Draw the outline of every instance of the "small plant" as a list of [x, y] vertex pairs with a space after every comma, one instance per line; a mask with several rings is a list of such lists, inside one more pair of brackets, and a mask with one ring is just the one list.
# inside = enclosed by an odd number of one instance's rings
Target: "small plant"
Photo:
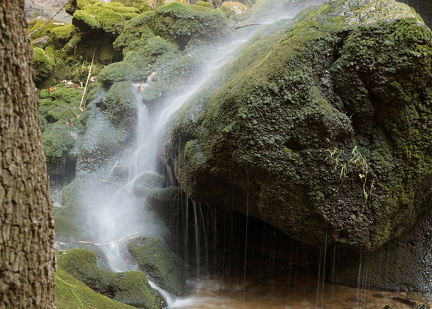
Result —
[[343, 150], [338, 148], [339, 147], [336, 147], [332, 150], [328, 149], [325, 151], [329, 153], [325, 160], [327, 161], [328, 159], [332, 160], [335, 164], [334, 168], [336, 172], [340, 167], [340, 178], [345, 178], [347, 175], [347, 165], [341, 161], [341, 155], [343, 154]]
[[367, 188], [369, 169], [370, 169], [366, 159], [359, 149], [360, 148], [355, 144], [351, 152], [351, 157], [347, 162], [347, 159], [344, 159], [344, 150], [337, 147], [333, 149], [328, 149], [325, 151], [328, 155], [325, 160], [330, 160], [334, 163], [334, 167], [335, 171], [339, 170], [339, 177], [342, 179], [346, 178], [348, 174], [348, 168], [350, 165], [354, 168], [360, 168], [360, 172], [358, 176], [363, 183], [363, 189], [364, 203], [366, 204], [370, 198], [372, 194], [374, 187], [374, 183], [373, 179], [369, 188]]

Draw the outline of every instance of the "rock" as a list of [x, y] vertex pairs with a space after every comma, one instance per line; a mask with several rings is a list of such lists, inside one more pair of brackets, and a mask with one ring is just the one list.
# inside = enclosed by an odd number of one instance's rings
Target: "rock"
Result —
[[179, 202], [179, 188], [171, 186], [167, 188], [158, 188], [150, 189], [147, 193], [146, 197], [145, 202], [147, 209], [154, 211], [159, 218], [169, 227], [174, 227], [176, 218], [176, 208]]
[[134, 307], [124, 304], [116, 302], [105, 296], [97, 293], [78, 280], [73, 277], [66, 272], [59, 266], [57, 266], [56, 273], [55, 296], [55, 304], [58, 309], [94, 308], [115, 309], [133, 309]]
[[228, 13], [225, 13], [224, 8], [226, 8], [230, 11], [235, 15], [240, 15], [244, 14], [248, 11], [248, 7], [244, 4], [239, 2], [231, 2], [227, 1], [222, 3], [221, 9], [227, 16], [228, 17], [232, 14]]
[[52, 84], [53, 80], [54, 67], [55, 65], [54, 61], [43, 49], [38, 47], [33, 47], [33, 66], [36, 73], [35, 78], [35, 82], [38, 87], [43, 88], [48, 85]]
[[[99, 97], [99, 101], [93, 101], [88, 108], [88, 124], [86, 131], [83, 135], [78, 149], [77, 164], [77, 173], [85, 173], [96, 170], [118, 157], [122, 153], [126, 152], [135, 134], [135, 124], [131, 118], [133, 117], [129, 110], [133, 109], [131, 101], [125, 101], [116, 106], [114, 93], [113, 92], [108, 104], [107, 93], [100, 93]], [[109, 107], [109, 111], [103, 112]]]
[[139, 266], [154, 282], [167, 291], [177, 296], [181, 296], [185, 293], [186, 275], [183, 261], [177, 256], [169, 251], [163, 241], [153, 237], [139, 237], [128, 241], [127, 247], [132, 256], [135, 258]]
[[400, 2], [405, 3], [411, 6], [421, 15], [425, 22], [429, 27], [432, 27], [432, 4], [430, 1], [426, 0], [418, 0], [414, 3], [409, 1], [410, 0], [397, 0]]
[[133, 185], [132, 190], [133, 194], [138, 197], [145, 197], [148, 191], [152, 189], [158, 188], [162, 188], [166, 186], [166, 181], [165, 177], [162, 176], [155, 173], [149, 172], [147, 172], [138, 177], [135, 181]]
[[65, 271], [88, 286], [93, 290], [101, 294], [109, 295], [113, 300], [132, 305], [136, 307], [150, 309], [157, 309], [162, 308], [163, 302], [158, 293], [151, 288], [144, 273], [137, 271], [132, 271], [120, 273], [115, 273], [98, 268], [96, 255], [91, 251], [83, 249], [72, 249], [62, 252], [57, 259], [58, 265]]
[[360, 253], [341, 248], [329, 249], [332, 253], [329, 257], [333, 261], [328, 264], [335, 266], [330, 271], [329, 280], [336, 283], [357, 286], [357, 282], [362, 282], [362, 286], [366, 288], [370, 287], [384, 289], [402, 291], [430, 291], [432, 288], [432, 256], [430, 248], [430, 236], [432, 233], [432, 214], [430, 211], [422, 216], [412, 229], [404, 233], [396, 239], [390, 241], [380, 248], [372, 252]]
[[202, 42], [220, 39], [229, 34], [230, 30], [222, 12], [199, 5], [191, 5], [174, 2], [160, 6], [156, 9], [157, 17], [154, 21], [154, 30], [155, 34], [160, 36], [165, 39], [174, 42], [183, 51], [188, 45]]
[[194, 200], [221, 207], [227, 193], [232, 194], [234, 208], [269, 223], [293, 238], [320, 247], [333, 243], [359, 251], [373, 250], [408, 230], [430, 205], [432, 173], [430, 88], [432, 44], [431, 32], [411, 8], [395, 1], [331, 1], [319, 7], [307, 9], [291, 24], [284, 20], [261, 30], [239, 54], [237, 60], [221, 70], [201, 93], [187, 102], [172, 125], [171, 140], [164, 155], [168, 166], [173, 166], [181, 188]]

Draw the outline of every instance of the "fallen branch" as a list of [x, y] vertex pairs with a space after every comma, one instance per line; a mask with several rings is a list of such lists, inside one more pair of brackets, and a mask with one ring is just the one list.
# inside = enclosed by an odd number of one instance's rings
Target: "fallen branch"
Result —
[[136, 232], [129, 235], [123, 237], [117, 240], [109, 242], [103, 243], [98, 243], [86, 241], [78, 241], [78, 243], [86, 244], [90, 244], [98, 246], [109, 245], [110, 245], [122, 242], [129, 240], [133, 236], [139, 233], [137, 232]]
[[85, 107], [82, 107], [84, 100], [84, 99], [88, 85], [90, 79], [93, 66], [95, 54], [96, 49], [94, 49], [92, 57], [92, 59], [88, 74], [84, 90], [82, 95], [81, 100], [79, 107], [80, 110], [83, 111], [85, 110]]
[[108, 180], [110, 177], [114, 169], [114, 167], [115, 169], [118, 163], [118, 159], [110, 171], [106, 179]]
[[101, 180], [99, 181], [103, 182], [119, 186], [125, 190], [131, 195], [135, 198], [137, 198], [132, 192], [123, 185], [118, 183], [107, 180]]
[[261, 25], [263, 24], [257, 23], [252, 23], [254, 24], [249, 24], [241, 26], [236, 27], [235, 30], [239, 30], [238, 29], [251, 26]]

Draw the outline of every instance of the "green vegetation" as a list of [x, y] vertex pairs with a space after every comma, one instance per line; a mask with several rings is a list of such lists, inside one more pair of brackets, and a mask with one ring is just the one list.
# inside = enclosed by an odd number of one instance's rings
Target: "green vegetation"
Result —
[[93, 308], [116, 309], [131, 309], [136, 308], [131, 306], [116, 302], [105, 296], [95, 292], [80, 281], [74, 278], [66, 272], [61, 267], [57, 267], [56, 274], [55, 299], [55, 304], [58, 309], [84, 309]]
[[121, 273], [115, 273], [98, 268], [96, 264], [97, 260], [96, 256], [93, 252], [83, 249], [72, 249], [61, 252], [57, 257], [58, 265], [63, 270], [89, 287], [96, 292], [105, 295], [109, 295], [113, 300], [147, 309], [158, 309], [162, 307], [163, 302], [159, 295], [151, 288], [144, 273], [137, 271], [132, 271]]
[[180, 296], [185, 293], [185, 285], [186, 281], [184, 265], [182, 260], [168, 250], [166, 244], [162, 241], [153, 237], [140, 237], [128, 241], [127, 247], [132, 256], [135, 258], [140, 268], [153, 280], [160, 286], [167, 291], [175, 295]]
[[171, 150], [167, 148], [168, 160], [174, 164], [181, 187], [194, 199], [210, 203], [224, 199], [219, 187], [228, 184], [240, 190], [238, 199], [247, 196], [249, 200], [236, 203], [237, 210], [255, 214], [296, 239], [320, 246], [327, 242], [335, 242], [356, 250], [373, 250], [410, 228], [427, 206], [427, 198], [416, 195], [430, 175], [432, 159], [430, 149], [431, 131], [427, 124], [430, 120], [430, 84], [426, 76], [430, 76], [432, 55], [431, 32], [411, 9], [402, 4], [391, 1], [368, 1], [364, 6], [350, 7], [347, 1], [330, 1], [319, 7], [305, 10], [291, 23], [281, 22], [260, 30], [240, 52], [241, 56], [222, 69], [204, 89], [187, 103], [177, 117], [170, 143], [182, 151], [176, 158], [170, 158]]

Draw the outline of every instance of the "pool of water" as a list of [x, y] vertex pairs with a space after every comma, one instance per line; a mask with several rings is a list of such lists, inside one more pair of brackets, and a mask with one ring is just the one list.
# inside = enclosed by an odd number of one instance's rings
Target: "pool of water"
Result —
[[173, 309], [206, 309], [220, 308], [243, 309], [333, 309], [348, 309], [363, 308], [378, 309], [389, 308], [393, 309], [414, 308], [421, 305], [432, 306], [431, 298], [412, 292], [395, 292], [361, 289], [328, 283], [319, 281], [308, 273], [286, 271], [267, 277], [241, 278], [236, 282], [225, 282], [221, 280], [201, 280], [193, 282], [190, 292], [187, 297], [175, 300], [168, 308]]

